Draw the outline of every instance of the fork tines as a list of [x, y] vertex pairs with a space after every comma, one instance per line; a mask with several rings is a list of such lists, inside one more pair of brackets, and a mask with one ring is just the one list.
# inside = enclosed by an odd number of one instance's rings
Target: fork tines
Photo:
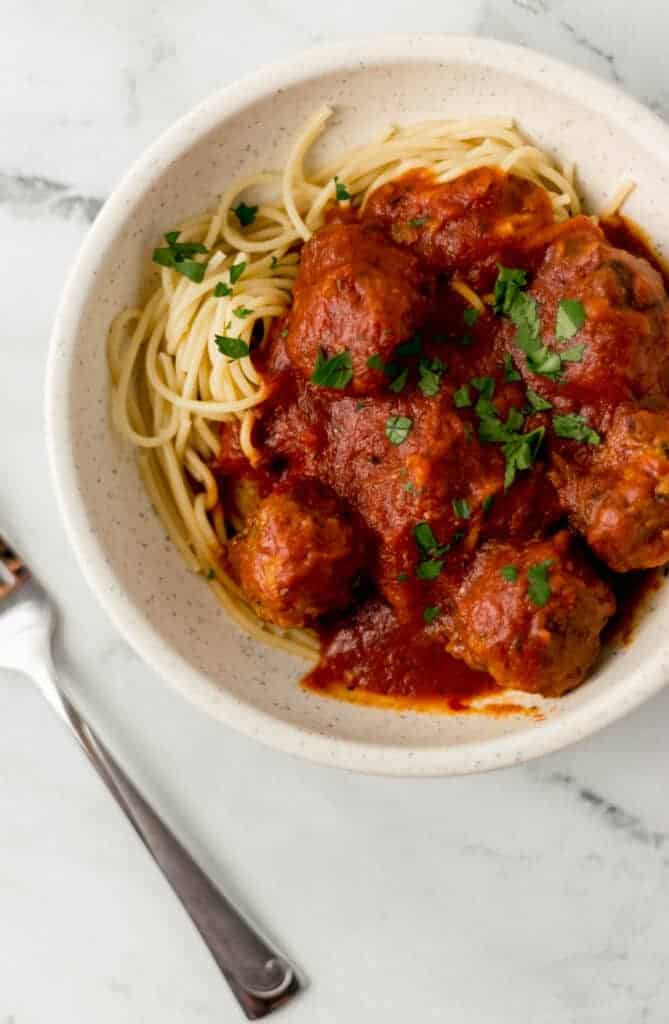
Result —
[[19, 557], [11, 548], [0, 534], [0, 600], [6, 597], [30, 577], [30, 572]]

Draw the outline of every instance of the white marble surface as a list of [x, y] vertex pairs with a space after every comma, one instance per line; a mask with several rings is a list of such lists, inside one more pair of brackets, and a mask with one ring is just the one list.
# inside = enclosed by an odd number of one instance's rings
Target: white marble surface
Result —
[[[89, 595], [66, 545], [48, 482], [41, 421], [42, 379], [49, 326], [67, 267], [101, 201], [128, 164], [161, 130], [205, 94], [270, 59], [355, 32], [420, 30], [477, 32], [534, 46], [612, 78], [661, 113], [669, 115], [669, 80], [666, 76], [667, 15], [660, 0], [578, 2], [574, 0], [413, 0], [412, 4], [249, 0], [245, 3], [115, 0], [3, 3], [0, 42], [0, 234], [3, 240], [3, 282], [0, 291], [0, 516], [59, 600], [62, 615], [57, 654], [74, 690], [146, 789], [204, 862], [281, 941], [311, 979], [310, 989], [277, 1018], [296, 1024], [421, 1021], [460, 1024], [663, 1024], [669, 1019], [669, 806], [667, 799], [669, 691], [589, 742], [526, 767], [469, 779], [404, 782], [344, 775], [267, 751], [206, 719], [163, 685], [128, 649]], [[0, 1024], [232, 1023], [241, 1016], [204, 947], [130, 830], [35, 691], [22, 678], [0, 673]]]

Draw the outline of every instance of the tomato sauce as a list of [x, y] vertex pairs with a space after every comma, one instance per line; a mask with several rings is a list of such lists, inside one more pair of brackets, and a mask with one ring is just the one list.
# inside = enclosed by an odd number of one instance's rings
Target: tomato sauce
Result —
[[[605, 242], [645, 259], [667, 279], [667, 268], [653, 255], [641, 233], [622, 217], [610, 218], [598, 229], [586, 218], [564, 228], [553, 225], [551, 205], [544, 190], [485, 167], [442, 187], [417, 173], [374, 192], [362, 218], [349, 207], [331, 210], [324, 227], [304, 249], [293, 308], [274, 328], [255, 358], [269, 392], [252, 436], [260, 461], [251, 473], [233, 430], [224, 428], [220, 467], [226, 504], [244, 540], [244, 505], [255, 487], [258, 499], [316, 480], [337, 497], [363, 542], [364, 560], [346, 565], [346, 550], [340, 544], [336, 566], [322, 550], [314, 555], [309, 608], [327, 607], [328, 590], [337, 594], [338, 606], [308, 623], [322, 638], [322, 658], [303, 684], [312, 691], [352, 702], [399, 708], [463, 713], [491, 697], [499, 715], [527, 710], [498, 700], [510, 673], [532, 692], [561, 693], [585, 677], [573, 646], [596, 653], [601, 628], [615, 606], [609, 584], [614, 579], [619, 611], [607, 629], [606, 642], [625, 640], [650, 588], [647, 575], [600, 572], [581, 543], [570, 544], [576, 533], [587, 534], [588, 517], [602, 494], [592, 489], [584, 506], [580, 478], [601, 455], [598, 448], [554, 437], [547, 408], [528, 406], [528, 387], [550, 398], [549, 409], [571, 415], [585, 411], [603, 432], [617, 406], [604, 385], [606, 358], [597, 363], [597, 343], [636, 330], [659, 348], [663, 345], [658, 287], [635, 266], [598, 267]], [[476, 315], [452, 285], [454, 277], [483, 294], [492, 289], [499, 263], [537, 273], [547, 247], [564, 232], [564, 261], [586, 290], [577, 296], [591, 312], [583, 331], [588, 350], [581, 362], [563, 363], [564, 382], [528, 375], [525, 359], [511, 344], [513, 325], [493, 314], [489, 301]], [[545, 438], [537, 456], [518, 465], [510, 484], [508, 445], [481, 441], [479, 431], [484, 401], [498, 423], [522, 411], [523, 430]], [[290, 565], [290, 554], [265, 537], [261, 544], [265, 585], [283, 588], [273, 605], [288, 610], [308, 574], [306, 545], [296, 543], [300, 564]], [[541, 551], [542, 564], [552, 565], [553, 590], [545, 611], [527, 596], [533, 563], [523, 549]], [[351, 354], [343, 384], [313, 385], [312, 369], [343, 352]], [[519, 593], [500, 572], [500, 562], [478, 556], [498, 544], [522, 567]], [[539, 290], [541, 307], [556, 315], [562, 269], [553, 267]], [[489, 661], [466, 638], [482, 621], [497, 645]], [[563, 663], [577, 673], [571, 682], [542, 690], [541, 665], [549, 673]], [[233, 563], [253, 579], [260, 550], [249, 546]], [[361, 581], [344, 608], [341, 572]], [[415, 529], [429, 523], [432, 551], [421, 550]], [[481, 573], [496, 602], [481, 603]], [[569, 396], [595, 394], [585, 410]], [[320, 513], [312, 508], [305, 522], [310, 529]], [[480, 664], [494, 665], [497, 681]], [[600, 492], [608, 487], [604, 462]], [[654, 364], [652, 347], [642, 369]], [[637, 372], [630, 354], [629, 379]], [[262, 615], [262, 589], [255, 594]], [[400, 434], [388, 434], [391, 420]]]

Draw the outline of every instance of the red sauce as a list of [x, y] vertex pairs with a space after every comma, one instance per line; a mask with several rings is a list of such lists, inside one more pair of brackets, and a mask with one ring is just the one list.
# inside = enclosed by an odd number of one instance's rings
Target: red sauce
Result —
[[[477, 708], [481, 698], [495, 698], [490, 714], [528, 713], [528, 708], [498, 700], [503, 691], [488, 674], [466, 663], [467, 643], [460, 642], [454, 657], [446, 652], [455, 622], [468, 623], [455, 598], [484, 544], [549, 545], [562, 528], [560, 576], [565, 588], [552, 594], [549, 611], [543, 619], [531, 604], [520, 607], [492, 558], [486, 583], [501, 595], [494, 614], [515, 616], [526, 631], [526, 665], [541, 666], [543, 657], [559, 659], [574, 640], [573, 608], [587, 608], [595, 623], [611, 615], [611, 594], [578, 550], [565, 554], [565, 526], [578, 518], [555, 491], [547, 441], [533, 466], [518, 473], [512, 488], [504, 488], [505, 458], [499, 444], [479, 442], [474, 379], [494, 380], [494, 410], [500, 420], [526, 403], [526, 387], [543, 388], [547, 379], [508, 379], [509, 325], [487, 309], [473, 322], [465, 317], [468, 306], [449, 285], [453, 273], [483, 293], [492, 287], [498, 262], [536, 272], [549, 245], [565, 234], [564, 253], [576, 281], [581, 277], [569, 232], [594, 236], [593, 253], [605, 237], [583, 217], [575, 227], [556, 228], [545, 191], [484, 168], [440, 187], [424, 174], [413, 174], [374, 193], [362, 220], [349, 208], [331, 211], [327, 224], [304, 251], [292, 310], [275, 328], [255, 360], [270, 391], [253, 434], [262, 464], [250, 473], [233, 430], [224, 427], [221, 463], [224, 501], [243, 519], [236, 489], [241, 480], [256, 485], [259, 495], [286, 493], [306, 479], [317, 480], [336, 495], [363, 540], [366, 597], [355, 596], [349, 608], [341, 608], [341, 573], [346, 573], [346, 546], [341, 542], [336, 566], [318, 551], [309, 585], [309, 608], [328, 607], [324, 589], [338, 594], [338, 609], [312, 622], [322, 638], [323, 658], [303, 684], [312, 691], [357, 703], [459, 713]], [[554, 407], [572, 413], [568, 393], [593, 394], [592, 422], [605, 424], [615, 410], [614, 391], [598, 385], [605, 366], [569, 364], [565, 386], [550, 384]], [[291, 588], [305, 585], [307, 553], [293, 567], [276, 539], [263, 538], [264, 582], [282, 588], [273, 605], [292, 614]], [[641, 295], [653, 292], [636, 270], [622, 267], [593, 287], [593, 311], [584, 333], [596, 359], [596, 316], [608, 317], [618, 293], [641, 277]], [[650, 585], [642, 578], [616, 577], [619, 612], [606, 633], [609, 642], [625, 637]], [[601, 225], [608, 242], [646, 259], [666, 277], [666, 269], [650, 251], [641, 233], [621, 216]], [[343, 390], [313, 386], [309, 376], [318, 359], [350, 351], [354, 378]], [[434, 579], [421, 579], [414, 527], [426, 520], [443, 550], [441, 570]], [[595, 450], [567, 441], [554, 447], [570, 473], [586, 472]], [[605, 341], [616, 346], [616, 333], [647, 321], [649, 337], [658, 325], [638, 307], [611, 323]], [[239, 578], [254, 579], [256, 551], [237, 551], [230, 561]], [[387, 425], [391, 417], [406, 417], [412, 427], [400, 444], [388, 443]], [[426, 395], [419, 387], [426, 363], [439, 365], [439, 390]], [[560, 266], [544, 280], [541, 308], [557, 302]], [[550, 416], [525, 411], [525, 429], [551, 428]], [[391, 391], [386, 366], [394, 362], [406, 376], [405, 386]], [[420, 335], [420, 351], [396, 352], [416, 329]], [[304, 528], [319, 537], [318, 510], [311, 509]], [[585, 281], [595, 258], [580, 242]], [[454, 396], [468, 384], [471, 404], [458, 406]], [[492, 662], [504, 676], [506, 656], [498, 650]], [[553, 631], [558, 641], [544, 650], [542, 636]], [[280, 573], [271, 572], [273, 556], [284, 558]], [[527, 679], [527, 689], [541, 691], [541, 679]], [[469, 619], [479, 623], [486, 609], [474, 608]], [[507, 655], [519, 665], [522, 674], [523, 650]], [[434, 607], [438, 612], [426, 626], [423, 613]], [[590, 592], [590, 604], [580, 598], [577, 585]], [[589, 639], [595, 651], [601, 622]]]

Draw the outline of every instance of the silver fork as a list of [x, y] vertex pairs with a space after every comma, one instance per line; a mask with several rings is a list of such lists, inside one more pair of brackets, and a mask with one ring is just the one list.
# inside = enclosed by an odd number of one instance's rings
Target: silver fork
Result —
[[53, 608], [45, 592], [33, 578], [25, 565], [0, 534], [0, 666], [19, 670], [30, 676], [73, 735], [130, 821], [186, 909], [248, 1018], [257, 1019], [267, 1015], [299, 991], [300, 983], [295, 969], [264, 940], [205, 874], [144, 798], [67, 696], [57, 678], [51, 655], [51, 638], [54, 619]]

